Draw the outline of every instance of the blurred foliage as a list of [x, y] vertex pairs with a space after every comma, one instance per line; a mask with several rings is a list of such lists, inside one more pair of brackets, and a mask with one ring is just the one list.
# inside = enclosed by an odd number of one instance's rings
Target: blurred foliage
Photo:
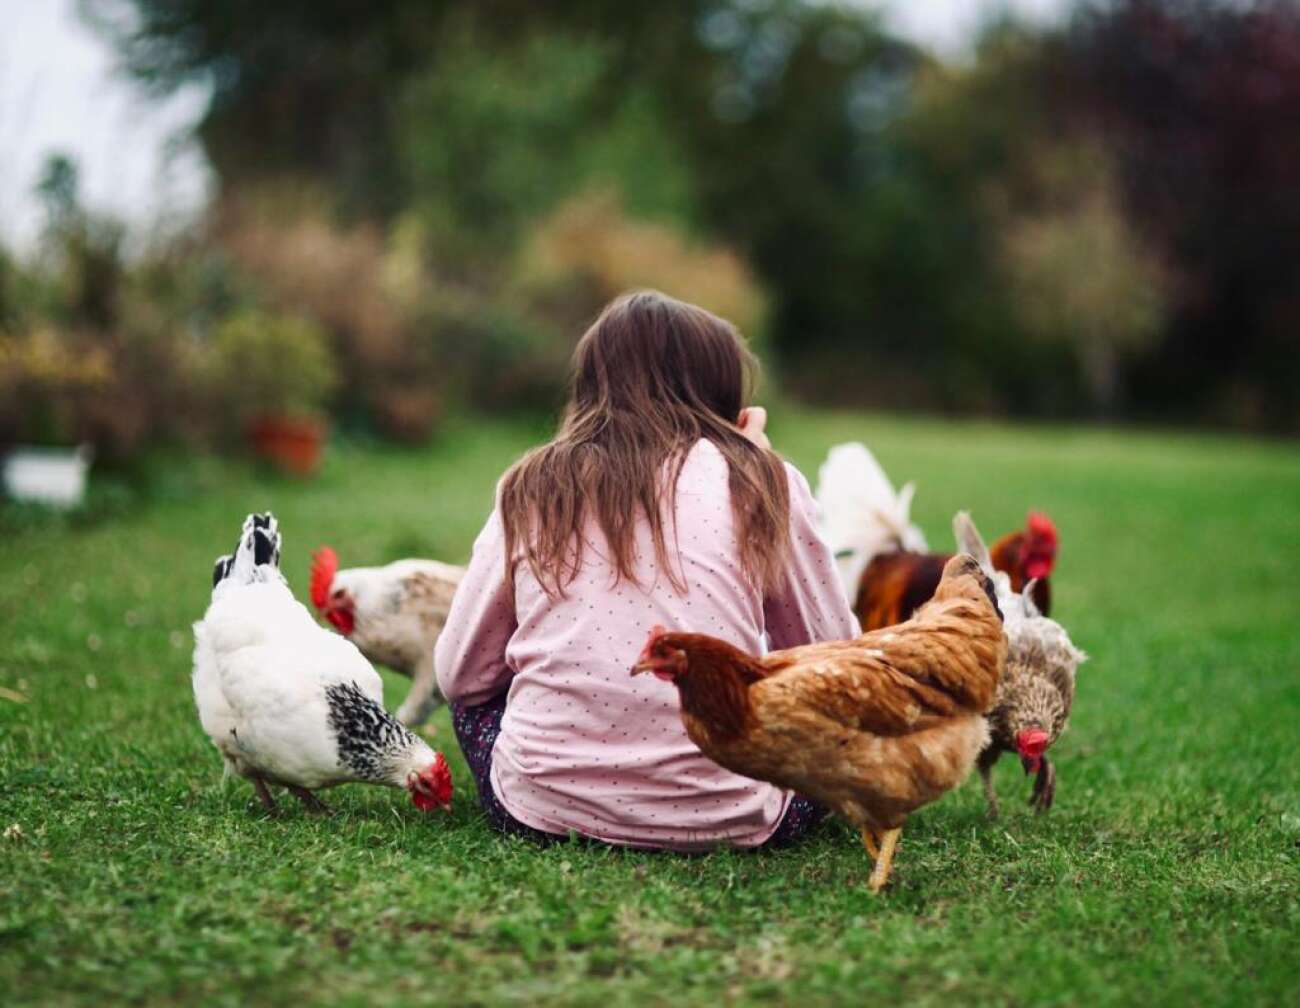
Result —
[[[50, 159], [38, 189], [46, 204], [46, 224], [40, 252], [32, 263], [5, 266], [5, 292], [0, 312], [0, 445], [19, 441], [63, 445], [89, 441], [110, 461], [129, 455], [148, 440], [182, 435], [202, 413], [201, 404], [189, 396], [197, 374], [194, 347], [168, 313], [168, 300], [159, 297], [156, 283], [159, 273], [178, 271], [161, 254], [127, 266], [121, 225], [83, 210], [78, 198], [76, 165], [57, 155]], [[187, 253], [178, 260], [188, 269], [197, 260]]]
[[1012, 302], [1026, 335], [1034, 339], [1067, 346], [1078, 358], [1093, 406], [1106, 417], [1118, 409], [1123, 360], [1150, 348], [1158, 337], [1165, 299], [1161, 266], [1132, 232], [1119, 202], [1114, 166], [1104, 148], [1060, 145], [1038, 152], [1031, 160], [1034, 196], [1014, 203], [1003, 197], [1002, 263]]
[[1300, 129], [1300, 6], [1289, 0], [1260, 0], [1250, 5], [1168, 0], [1130, 0], [1115, 4], [1089, 3], [1063, 41], [1061, 90], [1069, 95], [1083, 126], [1106, 138], [1119, 153], [1127, 212], [1177, 272], [1168, 323], [1154, 353], [1136, 361], [1129, 381], [1148, 414], [1189, 413], [1217, 422], [1295, 431], [1300, 425], [1300, 211]]
[[78, 423], [78, 409], [82, 402], [108, 385], [114, 375], [110, 359], [104, 347], [88, 346], [73, 333], [45, 326], [25, 330], [0, 338], [0, 430], [9, 436], [7, 440], [60, 444], [75, 444], [84, 434]]
[[342, 381], [335, 402], [352, 421], [366, 421], [395, 436], [414, 440], [429, 435], [441, 408], [442, 381], [436, 364], [414, 325], [422, 289], [409, 278], [420, 266], [409, 261], [420, 253], [390, 239], [379, 225], [338, 223], [326, 196], [302, 181], [282, 180], [251, 187], [224, 199], [214, 216], [217, 239], [244, 275], [255, 279], [263, 298], [280, 311], [311, 320], [327, 333]]
[[766, 309], [763, 293], [744, 261], [728, 249], [690, 241], [681, 231], [663, 223], [638, 220], [627, 215], [617, 194], [605, 189], [578, 194], [538, 223], [522, 249], [519, 280], [535, 305], [562, 330], [576, 334], [615, 296], [630, 289], [653, 288], [668, 291], [734, 322], [744, 333], [762, 336]]
[[489, 267], [502, 250], [513, 246], [528, 223], [577, 190], [602, 183], [633, 195], [637, 212], [678, 217], [689, 216], [691, 182], [679, 147], [659, 128], [662, 118], [645, 92], [632, 88], [611, 100], [603, 87], [614, 68], [610, 46], [579, 37], [542, 32], [490, 48], [467, 26], [446, 42], [447, 53], [405, 87], [399, 124], [399, 138], [411, 206], [423, 220], [436, 246], [447, 251], [444, 269], [458, 267], [462, 276]]
[[269, 416], [302, 417], [321, 412], [337, 382], [337, 372], [323, 331], [312, 322], [290, 316], [273, 315], [251, 308], [229, 316], [216, 328], [212, 358], [212, 373], [236, 413], [245, 420]]
[[[378, 1], [364, 6], [183, 0], [103, 0], [82, 5], [139, 79], [162, 93], [192, 79], [210, 83], [214, 97], [200, 134], [223, 184], [212, 227], [189, 254], [225, 265], [225, 293], [165, 309], [188, 338], [201, 344], [224, 313], [251, 305], [311, 321], [327, 333], [343, 381], [333, 403], [346, 419], [407, 439], [427, 436], [454, 405], [533, 409], [554, 404], [567, 350], [601, 301], [625, 286], [654, 284], [727, 313], [775, 356], [785, 383], [808, 398], [861, 405], [1020, 414], [1193, 419], [1288, 431], [1300, 429], [1300, 156], [1300, 8], [1288, 1], [1085, 0], [1060, 29], [993, 24], [969, 63], [943, 65], [887, 34], [869, 7], [781, 0], [669, 0], [660, 4]], [[122, 276], [111, 232], [67, 226], [62, 289], [46, 290], [46, 321], [106, 328], [137, 279]], [[13, 270], [0, 264], [0, 321], [16, 316]], [[52, 209], [68, 187], [56, 169], [42, 190]]]

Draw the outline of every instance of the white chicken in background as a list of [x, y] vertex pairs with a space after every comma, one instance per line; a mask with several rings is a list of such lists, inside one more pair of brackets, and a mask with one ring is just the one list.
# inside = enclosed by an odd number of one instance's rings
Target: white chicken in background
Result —
[[311, 589], [312, 602], [325, 619], [372, 661], [412, 678], [412, 687], [396, 714], [399, 720], [410, 726], [422, 724], [443, 700], [437, 690], [433, 660], [435, 643], [444, 626], [456, 588], [464, 575], [463, 568], [432, 560], [416, 559], [400, 560], [385, 566], [339, 570], [336, 551], [325, 545], [312, 554]]
[[820, 512], [822, 537], [832, 552], [845, 595], [852, 607], [864, 570], [877, 554], [899, 550], [923, 552], [928, 548], [923, 533], [910, 519], [910, 508], [915, 488], [909, 481], [897, 494], [882, 468], [864, 444], [851, 442], [832, 447], [825, 462], [820, 468], [816, 496]]
[[203, 619], [195, 625], [193, 686], [201, 724], [222, 755], [228, 771], [250, 780], [267, 811], [277, 811], [268, 784], [283, 785], [311, 811], [326, 810], [313, 791], [351, 781], [405, 788], [420, 810], [450, 809], [452, 782], [445, 758], [388, 714], [383, 705], [381, 678], [353, 644], [319, 626], [306, 608], [295, 600], [278, 566], [281, 540], [274, 517], [269, 513], [247, 517], [235, 555], [219, 558], [214, 569], [212, 600]]

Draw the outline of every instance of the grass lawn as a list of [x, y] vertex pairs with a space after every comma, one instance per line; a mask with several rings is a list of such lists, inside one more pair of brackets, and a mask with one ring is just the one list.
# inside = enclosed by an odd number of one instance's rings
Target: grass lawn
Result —
[[[198, 725], [189, 686], [190, 624], [206, 607], [212, 558], [228, 549], [247, 510], [274, 508], [285, 535], [285, 572], [304, 598], [310, 547], [330, 541], [346, 567], [417, 552], [462, 561], [483, 518], [499, 471], [539, 433], [519, 426], [465, 422], [424, 453], [341, 446], [317, 481], [300, 485], [219, 461], [181, 465], [146, 504], [90, 525], [10, 520], [0, 527], [0, 829], [16, 824], [0, 841], [0, 1001], [6, 1004], [378, 1004], [869, 1003], [882, 997], [922, 1004], [1295, 1004], [1300, 983], [1300, 769], [1300, 452], [1292, 445], [1203, 437], [1016, 428], [810, 413], [774, 416], [773, 439], [811, 477], [830, 443], [865, 438], [894, 477], [919, 481], [916, 515], [936, 546], [948, 546], [950, 512], [968, 506], [989, 538], [1019, 523], [1030, 505], [1048, 509], [1062, 530], [1056, 613], [1093, 660], [1083, 667], [1072, 730], [1058, 745], [1058, 804], [1041, 819], [1024, 808], [1029, 784], [1009, 758], [997, 771], [1005, 817], [987, 822], [977, 779], [912, 817], [890, 888], [875, 899], [864, 888], [869, 862], [847, 827], [831, 822], [803, 847], [771, 854], [717, 853], [697, 858], [561, 846], [542, 851], [487, 830], [444, 716], [434, 720], [434, 742], [449, 749], [459, 794], [451, 817], [422, 817], [399, 792], [353, 786], [332, 792], [333, 817], [310, 819], [290, 801], [281, 820], [266, 820], [246, 783], [220, 784], [219, 759]], [[400, 702], [406, 681], [389, 677], [389, 706]]]

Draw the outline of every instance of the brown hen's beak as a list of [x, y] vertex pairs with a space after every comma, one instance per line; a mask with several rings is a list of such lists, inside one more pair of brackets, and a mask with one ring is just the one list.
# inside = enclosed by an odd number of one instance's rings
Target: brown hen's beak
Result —
[[656, 666], [652, 659], [645, 658], [641, 658], [631, 668], [630, 674], [634, 676], [646, 672], [653, 671]]

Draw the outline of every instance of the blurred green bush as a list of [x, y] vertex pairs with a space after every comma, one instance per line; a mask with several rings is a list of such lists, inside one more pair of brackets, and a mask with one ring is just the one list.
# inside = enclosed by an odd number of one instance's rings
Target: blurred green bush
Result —
[[292, 316], [274, 315], [258, 309], [244, 309], [224, 319], [215, 330], [210, 358], [209, 379], [214, 385], [214, 398], [243, 422], [266, 416], [313, 417], [322, 413], [337, 382], [337, 370], [325, 334], [314, 322]]

